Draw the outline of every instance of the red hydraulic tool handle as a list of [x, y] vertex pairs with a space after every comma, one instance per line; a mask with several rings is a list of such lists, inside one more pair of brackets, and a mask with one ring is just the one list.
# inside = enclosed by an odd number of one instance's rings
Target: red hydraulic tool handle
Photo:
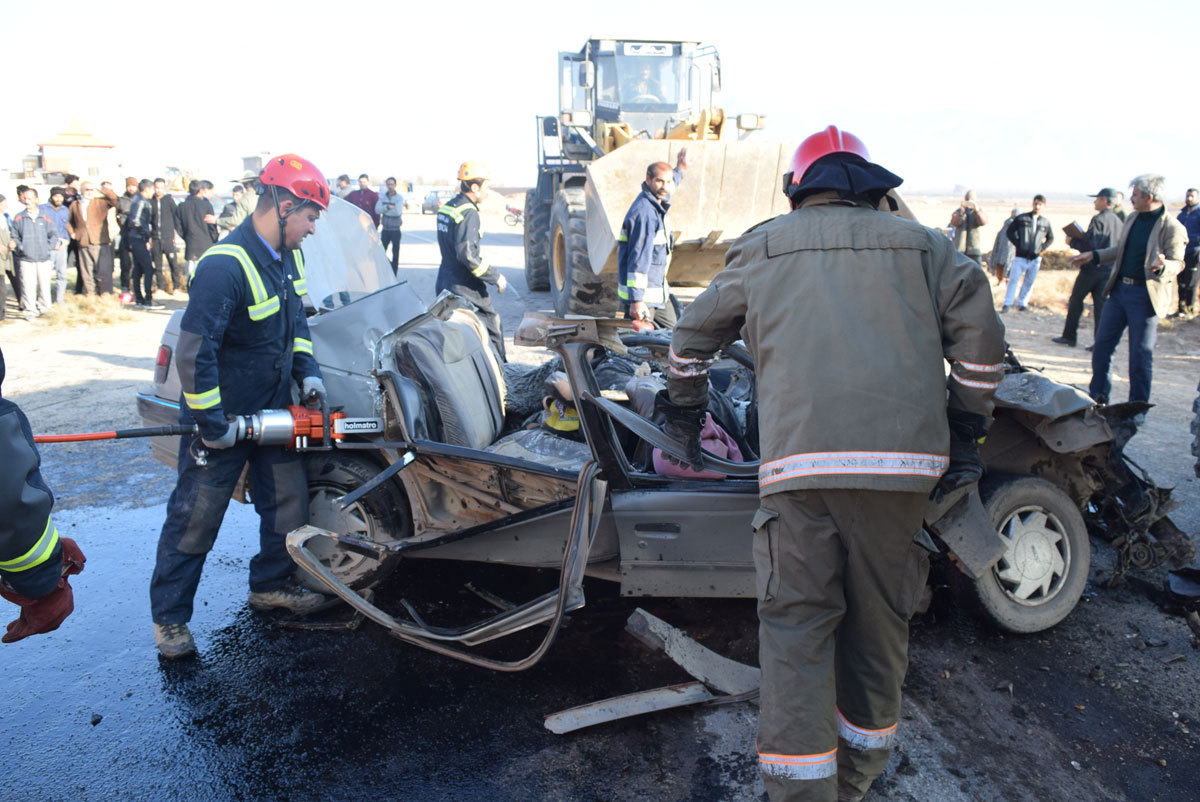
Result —
[[198, 432], [198, 426], [172, 425], [159, 427], [149, 427], [99, 432], [45, 435], [34, 435], [34, 443], [47, 443], [78, 442], [158, 436], [171, 436], [192, 434]]

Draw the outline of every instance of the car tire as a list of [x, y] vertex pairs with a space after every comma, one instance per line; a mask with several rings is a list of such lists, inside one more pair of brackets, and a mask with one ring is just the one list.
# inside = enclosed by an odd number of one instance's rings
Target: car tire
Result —
[[585, 191], [579, 187], [568, 187], [557, 192], [550, 216], [550, 266], [551, 288], [556, 313], [560, 315], [574, 314], [610, 318], [615, 316], [617, 309], [616, 273], [596, 275], [592, 270], [587, 249]]
[[[378, 474], [382, 467], [366, 457], [335, 452], [313, 452], [305, 455], [304, 459], [309, 495], [310, 523], [314, 526], [378, 543], [388, 543], [410, 538], [413, 529], [411, 512], [405, 492], [393, 482], [386, 482], [343, 511], [339, 509], [340, 497], [364, 484]], [[345, 549], [326, 539], [310, 540], [310, 550], [346, 585], [356, 590], [371, 587], [391, 573], [400, 562], [400, 554], [389, 553], [381, 559]], [[328, 588], [316, 578], [300, 571], [300, 583], [313, 590], [328, 592]]]
[[1040, 632], [1058, 624], [1074, 609], [1085, 587], [1090, 566], [1090, 543], [1085, 523], [1078, 508], [1064, 491], [1044, 479], [1021, 476], [991, 476], [981, 482], [980, 493], [986, 511], [999, 534], [1010, 542], [1010, 548], [1002, 558], [979, 579], [973, 580], [957, 571], [952, 572], [954, 590], [959, 600], [1003, 630], [1023, 634]]
[[542, 203], [538, 202], [536, 191], [528, 190], [525, 197], [525, 205], [526, 219], [523, 234], [525, 262], [525, 278], [528, 289], [535, 291], [550, 291], [549, 260], [550, 208]]

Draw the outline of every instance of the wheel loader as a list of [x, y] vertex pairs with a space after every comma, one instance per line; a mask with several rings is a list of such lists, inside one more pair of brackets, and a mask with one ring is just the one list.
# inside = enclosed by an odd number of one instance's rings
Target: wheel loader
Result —
[[742, 114], [733, 118], [715, 104], [720, 90], [720, 62], [716, 48], [695, 42], [592, 39], [579, 51], [558, 54], [559, 115], [537, 117], [538, 181], [526, 195], [524, 240], [526, 280], [531, 290], [551, 290], [556, 313], [612, 317], [617, 312], [617, 239], [626, 211], [640, 189], [648, 165], [659, 160], [673, 164], [680, 148], [687, 147], [690, 166], [672, 199], [668, 223], [676, 239], [667, 280], [677, 284], [707, 284], [723, 267], [726, 248], [750, 226], [788, 210], [778, 185], [795, 145], [744, 141], [748, 134], [763, 127], [763, 114]]

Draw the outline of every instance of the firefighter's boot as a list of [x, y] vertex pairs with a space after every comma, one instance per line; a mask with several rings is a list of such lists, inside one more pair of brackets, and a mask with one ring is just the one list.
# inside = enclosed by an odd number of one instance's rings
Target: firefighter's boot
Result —
[[309, 613], [325, 605], [330, 599], [326, 596], [293, 584], [289, 584], [268, 592], [249, 592], [249, 604], [253, 609], [261, 611], [276, 609], [289, 611], [301, 615]]
[[160, 654], [169, 659], [177, 659], [195, 653], [196, 649], [194, 640], [186, 623], [167, 624], [163, 625], [154, 623], [155, 642]]

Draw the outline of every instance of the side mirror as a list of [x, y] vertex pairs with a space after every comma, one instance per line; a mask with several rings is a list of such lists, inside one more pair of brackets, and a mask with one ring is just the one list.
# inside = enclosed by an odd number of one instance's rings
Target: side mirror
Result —
[[736, 122], [738, 130], [747, 131], [758, 130], [764, 127], [765, 123], [765, 115], [750, 113], [745, 113], [737, 115]]
[[595, 67], [593, 62], [589, 61], [580, 62], [579, 68], [578, 81], [579, 86], [584, 89], [590, 89], [594, 86], [595, 78]]
[[566, 125], [572, 127], [577, 127], [590, 128], [593, 121], [593, 117], [591, 111], [585, 110], [571, 110], [562, 112], [562, 122]]

